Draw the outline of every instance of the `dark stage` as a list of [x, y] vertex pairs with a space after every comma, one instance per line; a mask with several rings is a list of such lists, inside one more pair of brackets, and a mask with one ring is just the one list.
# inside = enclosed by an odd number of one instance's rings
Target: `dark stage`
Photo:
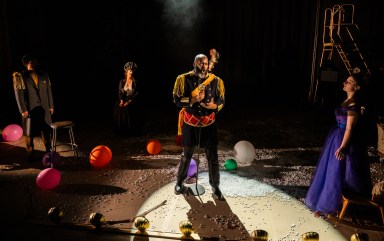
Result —
[[[209, 49], [216, 48], [221, 56], [213, 72], [225, 81], [227, 103], [246, 103], [259, 107], [272, 104], [276, 106], [286, 105], [290, 106], [317, 105], [328, 103], [339, 92], [338, 85], [327, 88], [323, 96], [320, 88], [318, 98], [313, 100], [314, 82], [321, 74], [320, 62], [321, 58], [324, 11], [341, 3], [334, 1], [240, 1], [170, 1], [162, 0], [102, 2], [89, 4], [70, 1], [60, 4], [49, 1], [18, 1], [2, 1], [0, 8], [0, 40], [0, 79], [1, 125], [6, 125], [19, 119], [12, 84], [12, 73], [23, 69], [21, 57], [26, 54], [33, 54], [38, 57], [41, 68], [50, 74], [55, 99], [57, 119], [86, 117], [91, 113], [101, 118], [110, 112], [117, 98], [118, 81], [123, 77], [123, 65], [129, 61], [135, 61], [138, 66], [135, 76], [138, 81], [142, 98], [146, 104], [158, 101], [170, 102], [174, 81], [178, 75], [191, 70], [194, 57], [199, 53], [209, 54]], [[382, 0], [363, 1], [345, 1], [341, 4], [354, 4], [354, 20], [360, 29], [359, 42], [362, 53], [373, 72], [377, 72], [384, 61], [383, 33], [384, 21], [380, 11], [383, 7]], [[342, 63], [333, 56], [340, 81], [347, 76]]]
[[[321, 63], [323, 22], [326, 9], [342, 4], [355, 5], [354, 20], [359, 27], [359, 47], [372, 72], [373, 81], [371, 98], [377, 117], [384, 115], [380, 99], [383, 82], [384, 30], [383, 0], [357, 1], [338, 1], [276, 0], [264, 1], [244, 0], [240, 1], [224, 0], [160, 0], [97, 2], [26, 0], [5, 0], [0, 2], [0, 130], [10, 124], [21, 124], [12, 82], [12, 72], [24, 70], [20, 59], [26, 54], [34, 54], [39, 60], [41, 69], [49, 72], [55, 104], [54, 121], [70, 120], [75, 122], [74, 130], [81, 157], [77, 161], [70, 155], [62, 154], [63, 161], [59, 167], [63, 178], [56, 190], [41, 191], [35, 184], [36, 175], [43, 169], [42, 162], [27, 162], [24, 139], [9, 143], [2, 140], [0, 144], [0, 183], [2, 222], [2, 236], [20, 240], [30, 239], [49, 240], [97, 239], [122, 240], [128, 238], [138, 240], [180, 239], [182, 235], [177, 226], [181, 220], [188, 219], [195, 225], [194, 239], [220, 240], [250, 240], [251, 232], [258, 228], [267, 229], [272, 240], [297, 240], [303, 232], [317, 231], [330, 239], [341, 236], [347, 240], [357, 231], [368, 232], [371, 241], [383, 241], [382, 227], [371, 220], [355, 222], [348, 215], [341, 221], [317, 219], [301, 205], [327, 132], [333, 122], [332, 107], [341, 96], [341, 84], [349, 73], [335, 53], [331, 71], [337, 72], [337, 79], [332, 82], [320, 79], [324, 67]], [[226, 88], [226, 105], [218, 117], [220, 165], [234, 155], [233, 148], [238, 141], [247, 140], [255, 146], [256, 158], [250, 163], [239, 163], [238, 169], [228, 172], [222, 165], [220, 170], [225, 180], [224, 195], [228, 200], [222, 203], [211, 200], [210, 188], [201, 200], [174, 195], [167, 189], [173, 185], [182, 148], [175, 144], [178, 110], [172, 102], [172, 91], [176, 77], [193, 69], [193, 58], [200, 53], [208, 54], [213, 47], [221, 54], [213, 72], [223, 80]], [[124, 137], [117, 135], [113, 128], [113, 107], [117, 99], [118, 83], [124, 76], [124, 63], [134, 61], [138, 66], [135, 76], [138, 82], [144, 125], [143, 132], [136, 136]], [[151, 222], [147, 236], [137, 235], [132, 223], [118, 224], [99, 232], [87, 226], [74, 231], [73, 223], [88, 223], [90, 212], [101, 212], [110, 220], [120, 220], [133, 217], [164, 200], [168, 203], [147, 215]], [[89, 162], [90, 151], [97, 145], [108, 145], [113, 153], [113, 159], [106, 168], [93, 169]], [[267, 203], [272, 196], [253, 193], [265, 189], [249, 187], [257, 182], [279, 193], [288, 197], [272, 207]], [[65, 214], [61, 225], [55, 225], [47, 218], [47, 211], [54, 206], [62, 208]], [[370, 163], [374, 184], [384, 179], [383, 164], [376, 160]], [[151, 156], [144, 150], [149, 139], [158, 139], [163, 146], [158, 156]], [[236, 195], [232, 193], [236, 188], [244, 192]], [[201, 162], [201, 172], [206, 171], [205, 163]], [[60, 138], [66, 137], [66, 133], [61, 133]]]

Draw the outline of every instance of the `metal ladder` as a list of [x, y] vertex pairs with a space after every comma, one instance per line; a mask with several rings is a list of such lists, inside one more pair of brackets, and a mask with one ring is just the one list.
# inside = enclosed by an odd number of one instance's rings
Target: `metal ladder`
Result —
[[[336, 51], [348, 74], [352, 74], [354, 70], [354, 67], [358, 67], [362, 70], [369, 74], [372, 74], [364, 58], [351, 30], [352, 27], [357, 33], [359, 30], [358, 25], [354, 23], [354, 18], [355, 6], [352, 4], [344, 4], [342, 5], [334, 5], [333, 8], [329, 8], [325, 9], [323, 27], [322, 50], [319, 67], [323, 67], [324, 60], [331, 60], [333, 59]], [[318, 77], [315, 82], [315, 87], [310, 86], [312, 91], [314, 89], [312, 97], [310, 91], [310, 97], [314, 102], [317, 101], [317, 96], [319, 81]], [[351, 44], [350, 48], [348, 48], [346, 43]]]

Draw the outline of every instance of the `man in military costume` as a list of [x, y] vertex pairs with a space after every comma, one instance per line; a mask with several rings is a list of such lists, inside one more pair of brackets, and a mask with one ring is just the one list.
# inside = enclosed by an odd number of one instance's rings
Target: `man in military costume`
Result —
[[180, 161], [177, 176], [177, 181], [174, 190], [176, 194], [181, 194], [185, 190], [183, 183], [186, 178], [190, 163], [196, 146], [204, 148], [208, 163], [209, 173], [209, 180], [214, 196], [219, 199], [224, 199], [219, 187], [220, 181], [219, 165], [217, 149], [218, 141], [217, 125], [215, 121], [217, 113], [223, 108], [225, 101], [225, 90], [223, 81], [212, 73], [209, 73], [209, 66], [207, 56], [200, 54], [195, 57], [193, 64], [194, 69], [187, 73], [179, 75], [175, 82], [173, 92], [173, 100], [176, 105], [181, 108], [181, 115], [179, 116], [181, 125], [181, 143], [183, 147], [183, 155]]

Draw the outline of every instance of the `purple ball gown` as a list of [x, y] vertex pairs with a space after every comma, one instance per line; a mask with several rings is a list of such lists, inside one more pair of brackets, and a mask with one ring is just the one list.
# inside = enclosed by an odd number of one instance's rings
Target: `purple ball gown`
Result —
[[356, 106], [346, 107], [339, 106], [335, 110], [335, 115], [337, 124], [331, 128], [326, 139], [307, 193], [305, 201], [306, 206], [310, 209], [324, 214], [337, 214], [342, 209], [342, 194], [352, 194], [370, 198], [372, 187], [369, 162], [363, 138], [359, 136], [359, 124], [357, 123], [352, 132], [352, 136], [348, 146], [345, 151], [345, 158], [341, 160], [336, 159], [335, 153], [342, 141], [344, 134], [347, 121], [347, 111], [354, 111], [360, 114], [360, 108]]

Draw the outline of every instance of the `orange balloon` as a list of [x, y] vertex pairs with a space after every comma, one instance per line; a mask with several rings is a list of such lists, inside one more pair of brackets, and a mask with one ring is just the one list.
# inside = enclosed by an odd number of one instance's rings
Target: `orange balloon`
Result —
[[158, 140], [154, 139], [147, 141], [147, 143], [146, 148], [149, 154], [153, 155], [157, 155], [161, 150], [161, 144]]
[[96, 146], [91, 152], [89, 156], [90, 162], [94, 167], [102, 167], [106, 165], [111, 161], [112, 157], [112, 152], [110, 148], [104, 145], [98, 145], [100, 146]]

